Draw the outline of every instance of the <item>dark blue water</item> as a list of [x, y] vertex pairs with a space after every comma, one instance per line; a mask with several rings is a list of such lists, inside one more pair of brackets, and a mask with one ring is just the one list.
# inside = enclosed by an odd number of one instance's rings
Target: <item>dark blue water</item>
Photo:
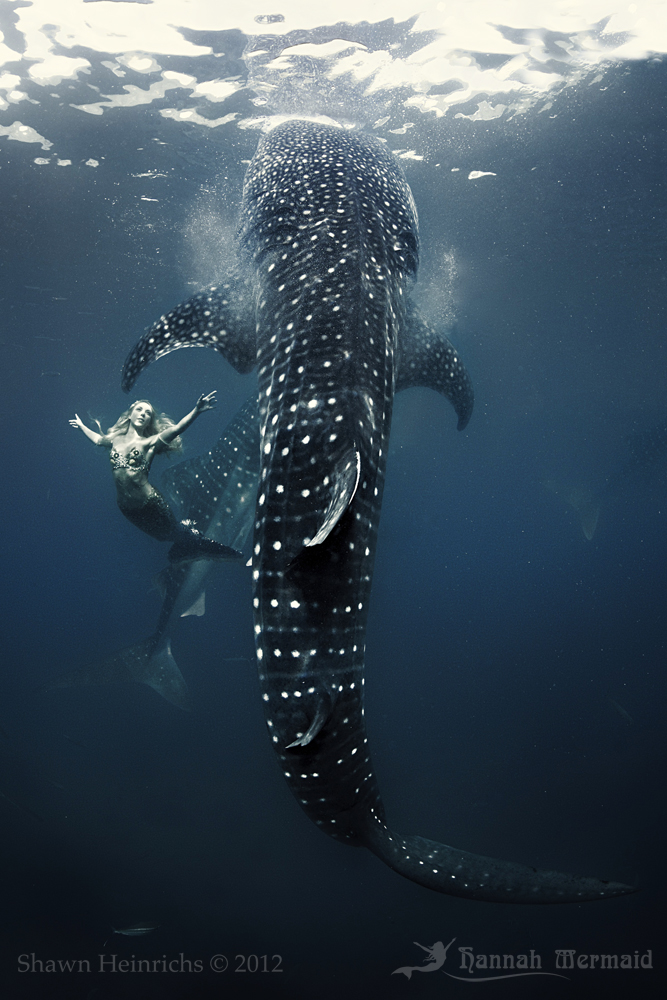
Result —
[[[367, 853], [328, 840], [302, 814], [281, 778], [266, 737], [255, 674], [248, 570], [224, 566], [208, 590], [206, 617], [181, 620], [173, 633], [173, 651], [190, 688], [195, 709], [183, 714], [143, 686], [42, 690], [43, 685], [152, 633], [161, 604], [150, 580], [165, 564], [165, 547], [136, 531], [118, 513], [106, 461], [67, 425], [74, 412], [109, 426], [128, 403], [118, 387], [121, 362], [146, 326], [214, 275], [231, 233], [255, 133], [189, 133], [151, 110], [100, 120], [63, 115], [60, 134], [86, 158], [92, 127], [102, 168], [44, 169], [34, 163], [34, 147], [4, 140], [0, 148], [0, 335], [4, 457], [1, 499], [3, 595], [0, 721], [1, 1000], [218, 997], [334, 998], [467, 996], [472, 989], [498, 997], [658, 997], [665, 991], [664, 822], [667, 456], [657, 454], [604, 496], [594, 539], [587, 541], [565, 493], [576, 486], [596, 492], [632, 458], [630, 436], [667, 422], [665, 358], [667, 222], [664, 64], [639, 63], [615, 69], [606, 88], [564, 92], [549, 114], [505, 122], [420, 125], [429, 160], [406, 166], [422, 225], [421, 299], [437, 319], [439, 305], [456, 318], [455, 338], [476, 385], [476, 409], [467, 431], [458, 436], [449, 404], [423, 389], [397, 397], [367, 646], [367, 718], [376, 769], [392, 825], [476, 852], [639, 885], [638, 895], [581, 906], [507, 907], [443, 897], [401, 879]], [[165, 358], [141, 376], [138, 393], [180, 418], [202, 392], [217, 388], [220, 405], [187, 433], [187, 456], [209, 449], [255, 384], [210, 352], [186, 351]], [[555, 949], [574, 949], [577, 955], [652, 953], [652, 969], [574, 969], [563, 979], [542, 977], [469, 985], [436, 973], [407, 979], [391, 970], [426, 958], [418, 947], [457, 937], [445, 969], [463, 977], [459, 946], [480, 954], [538, 952], [544, 971], [555, 971]], [[159, 926], [144, 937], [111, 936], [111, 930], [143, 921]], [[133, 957], [159, 964], [156, 972], [121, 972], [118, 963]], [[268, 972], [248, 972], [247, 955], [267, 956]], [[48, 971], [48, 960], [81, 962], [76, 972]], [[210, 971], [219, 952], [231, 963], [224, 974]], [[467, 182], [472, 169], [492, 170], [498, 176]], [[149, 181], [133, 176], [144, 169], [166, 174]], [[446, 262], [457, 262], [453, 292]]]

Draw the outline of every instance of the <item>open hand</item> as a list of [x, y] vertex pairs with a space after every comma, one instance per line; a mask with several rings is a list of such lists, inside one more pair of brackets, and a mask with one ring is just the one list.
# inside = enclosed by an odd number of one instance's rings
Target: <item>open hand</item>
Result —
[[82, 429], [83, 427], [83, 423], [78, 415], [79, 414], [75, 414], [75, 419], [70, 419], [69, 422], [71, 426], [75, 428]]
[[203, 393], [199, 398], [195, 406], [198, 413], [213, 409], [217, 403], [216, 394], [217, 390], [205, 395]]

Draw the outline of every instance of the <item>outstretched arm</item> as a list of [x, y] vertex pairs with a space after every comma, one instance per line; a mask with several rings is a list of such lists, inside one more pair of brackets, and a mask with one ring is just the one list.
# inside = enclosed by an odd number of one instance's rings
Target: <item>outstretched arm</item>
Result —
[[206, 395], [202, 394], [199, 398], [192, 411], [176, 424], [160, 433], [158, 437], [164, 443], [168, 443], [173, 440], [181, 433], [188, 428], [201, 413], [214, 408], [217, 402], [215, 398], [216, 390]]
[[69, 422], [72, 427], [80, 429], [86, 436], [90, 440], [96, 445], [103, 445], [108, 446], [110, 443], [110, 439], [106, 436], [92, 430], [85, 425], [79, 416], [75, 413], [75, 419], [71, 419]]

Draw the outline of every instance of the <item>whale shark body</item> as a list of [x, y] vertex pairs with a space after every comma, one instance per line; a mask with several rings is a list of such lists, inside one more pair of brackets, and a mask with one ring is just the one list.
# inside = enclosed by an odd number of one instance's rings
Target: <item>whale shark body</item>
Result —
[[459, 430], [466, 426], [474, 406], [471, 381], [452, 343], [423, 319], [407, 299], [418, 265], [418, 224], [412, 194], [393, 156], [373, 137], [311, 122], [289, 121], [264, 136], [249, 167], [244, 187], [239, 236], [240, 271], [221, 285], [200, 293], [161, 318], [141, 339], [125, 361], [123, 386], [128, 391], [145, 365], [176, 348], [208, 345], [221, 353], [241, 372], [258, 366], [259, 476], [252, 558], [254, 620], [258, 672], [268, 731], [287, 783], [309, 818], [336, 840], [367, 847], [399, 874], [437, 891], [482, 900], [526, 903], [595, 900], [632, 891], [628, 886], [548, 872], [477, 856], [416, 836], [402, 836], [389, 829], [371, 761], [364, 720], [364, 655], [366, 626], [395, 390], [423, 384], [444, 393], [456, 410]]

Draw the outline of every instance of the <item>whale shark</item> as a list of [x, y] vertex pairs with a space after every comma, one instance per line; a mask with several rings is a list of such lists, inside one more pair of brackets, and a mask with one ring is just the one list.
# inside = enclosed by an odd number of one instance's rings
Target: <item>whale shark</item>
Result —
[[458, 351], [443, 332], [423, 318], [408, 298], [420, 258], [417, 213], [411, 190], [395, 158], [378, 140], [363, 133], [309, 121], [290, 120], [265, 133], [248, 168], [241, 202], [237, 266], [221, 284], [200, 292], [161, 317], [141, 338], [125, 360], [122, 385], [128, 392], [145, 366], [175, 349], [201, 346], [216, 349], [240, 372], [258, 369], [259, 469], [252, 560], [254, 624], [259, 685], [268, 733], [287, 783], [301, 807], [316, 825], [338, 841], [367, 848], [404, 877], [438, 892], [485, 901], [524, 903], [580, 902], [633, 892], [632, 886], [546, 871], [472, 854], [419, 836], [397, 834], [388, 825], [370, 755], [364, 717], [364, 668], [365, 636], [395, 391], [412, 386], [428, 386], [444, 394], [453, 405], [461, 431], [470, 419], [474, 401], [472, 384]]
[[[180, 517], [192, 522], [202, 534], [237, 551], [242, 549], [252, 529], [259, 468], [259, 435], [256, 400], [246, 402], [229, 424], [214, 447], [208, 453], [185, 460], [166, 470], [159, 479], [160, 490]], [[42, 689], [47, 691], [60, 688], [131, 682], [142, 683], [152, 688], [166, 700], [183, 710], [191, 709], [189, 690], [171, 650], [171, 632], [174, 621], [181, 617], [205, 614], [205, 585], [211, 572], [220, 565], [220, 559], [199, 558], [178, 563], [171, 563], [158, 575], [157, 584], [163, 598], [156, 628], [151, 636], [84, 668], [51, 681]]]

